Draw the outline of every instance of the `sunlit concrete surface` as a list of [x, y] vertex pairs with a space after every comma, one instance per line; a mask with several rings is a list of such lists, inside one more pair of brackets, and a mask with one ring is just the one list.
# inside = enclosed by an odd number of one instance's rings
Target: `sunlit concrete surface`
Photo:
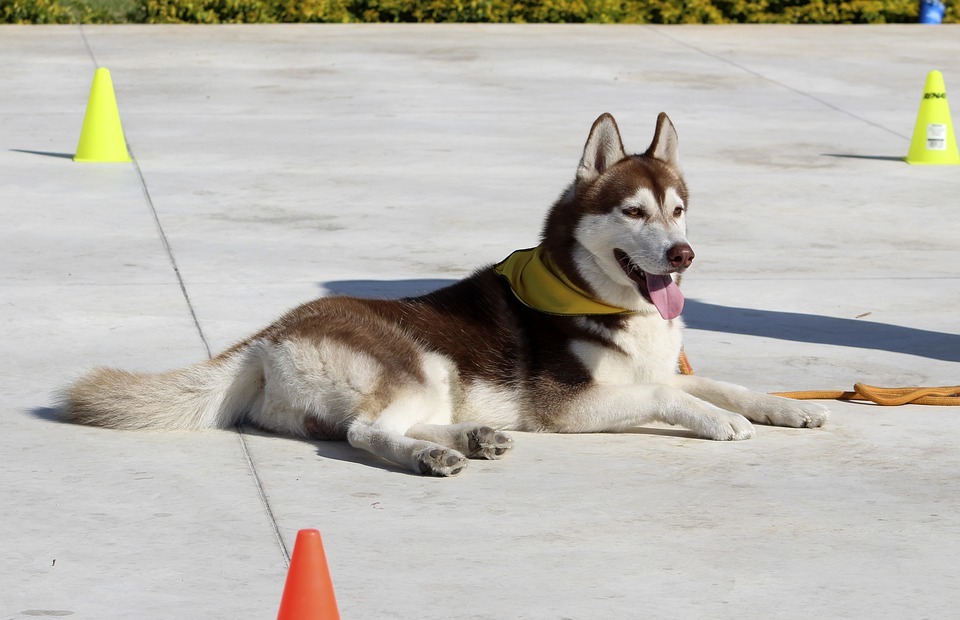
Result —
[[[668, 111], [679, 131], [681, 156], [691, 189], [690, 236], [698, 261], [684, 279], [687, 352], [697, 373], [766, 390], [960, 384], [960, 167], [923, 167], [904, 164], [927, 71], [940, 69], [960, 117], [960, 28], [953, 26], [830, 27], [394, 26], [127, 27], [0, 27], [0, 507], [0, 618], [275, 618], [296, 530], [321, 529], [343, 618], [355, 619], [950, 618], [960, 606], [955, 570], [960, 560], [960, 409], [835, 403], [830, 423], [816, 431], [760, 427], [753, 441], [714, 444], [665, 427], [618, 435], [559, 436], [515, 434], [516, 448], [503, 462], [474, 462], [456, 479], [421, 478], [340, 445], [267, 436], [252, 429], [168, 434], [121, 432], [60, 424], [53, 409], [57, 390], [91, 365], [159, 371], [204, 359], [263, 326], [291, 306], [323, 294], [410, 295], [447, 283], [536, 242], [544, 211], [572, 178], [590, 124], [602, 111], [615, 114], [629, 150], [646, 149], [659, 111]], [[95, 67], [109, 67], [134, 164], [81, 164], [72, 161]]]

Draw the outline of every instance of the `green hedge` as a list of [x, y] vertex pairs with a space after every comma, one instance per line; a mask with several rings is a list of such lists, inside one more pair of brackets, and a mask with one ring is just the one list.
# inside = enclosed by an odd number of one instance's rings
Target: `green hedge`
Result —
[[641, 23], [672, 24], [707, 23], [911, 23], [917, 21], [918, 0], [758, 0], [556, 0], [534, 1], [506, 0], [168, 0], [142, 0], [138, 5], [136, 20], [152, 23], [321, 22], [504, 22], [531, 23]]
[[123, 8], [118, 10], [110, 4], [110, 0], [0, 0], [0, 23], [17, 24], [55, 24], [78, 23], [115, 23], [128, 21], [130, 9], [136, 1], [117, 0], [123, 4]]
[[29, 24], [44, 24], [71, 23], [75, 18], [67, 7], [57, 0], [0, 0], [0, 23]]
[[[372, 22], [492, 22], [538, 23], [650, 23], [660, 24], [721, 23], [912, 23], [917, 21], [919, 0], [513, 0], [0, 0], [0, 23], [65, 23], [88, 22], [185, 23]], [[949, 2], [944, 22], [959, 22], [957, 2]]]

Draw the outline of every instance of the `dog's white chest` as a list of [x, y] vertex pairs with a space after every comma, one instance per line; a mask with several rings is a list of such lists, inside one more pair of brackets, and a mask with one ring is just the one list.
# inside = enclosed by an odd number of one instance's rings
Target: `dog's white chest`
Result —
[[639, 315], [630, 319], [624, 329], [608, 330], [584, 320], [583, 325], [611, 341], [614, 346], [607, 346], [587, 340], [575, 340], [571, 342], [570, 349], [586, 367], [596, 383], [607, 384], [661, 383], [668, 380], [676, 371], [681, 344], [681, 325], [679, 320], [665, 321], [657, 315]]

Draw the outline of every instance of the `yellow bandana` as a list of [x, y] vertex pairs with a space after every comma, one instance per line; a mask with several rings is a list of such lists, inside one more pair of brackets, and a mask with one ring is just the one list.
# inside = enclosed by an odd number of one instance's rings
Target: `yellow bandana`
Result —
[[588, 294], [575, 285], [562, 273], [539, 246], [535, 248], [515, 251], [506, 259], [494, 267], [495, 272], [507, 279], [515, 296], [523, 303], [529, 307], [548, 314], [570, 316], [628, 314], [632, 311], [608, 305], [591, 298]]

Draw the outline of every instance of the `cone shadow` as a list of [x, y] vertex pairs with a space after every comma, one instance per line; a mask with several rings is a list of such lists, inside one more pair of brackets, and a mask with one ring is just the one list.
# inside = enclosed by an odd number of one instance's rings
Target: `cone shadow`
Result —
[[838, 158], [842, 158], [859, 159], [881, 161], [887, 161], [904, 162], [905, 158], [902, 156], [888, 156], [866, 155], [823, 153], [822, 156]]
[[74, 158], [74, 154], [70, 153], [64, 153], [40, 151], [24, 149], [8, 149], [13, 152], [23, 153], [55, 158], [72, 159]]

